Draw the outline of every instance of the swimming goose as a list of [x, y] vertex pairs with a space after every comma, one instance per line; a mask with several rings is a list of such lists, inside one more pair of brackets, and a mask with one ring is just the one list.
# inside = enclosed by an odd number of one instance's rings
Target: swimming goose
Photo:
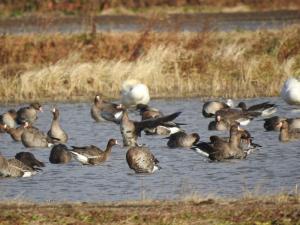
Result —
[[300, 82], [298, 79], [291, 77], [287, 79], [284, 84], [281, 91], [281, 96], [287, 103], [292, 105], [295, 104], [299, 105], [300, 103]]
[[126, 154], [126, 158], [129, 168], [134, 170], [137, 173], [152, 173], [162, 168], [158, 165], [159, 162], [147, 147], [133, 147], [129, 148]]
[[94, 145], [81, 147], [72, 146], [73, 149], [69, 151], [73, 154], [73, 155], [75, 159], [79, 161], [81, 164], [86, 165], [97, 165], [107, 160], [111, 154], [112, 149], [112, 145], [113, 146], [118, 144], [117, 140], [113, 139], [110, 139], [107, 144], [106, 150], [102, 150]]
[[237, 107], [242, 109], [242, 111], [247, 112], [256, 112], [260, 113], [261, 116], [269, 116], [277, 111], [277, 106], [268, 102], [264, 102], [259, 104], [253, 105], [248, 108], [247, 107], [245, 102], [240, 102]]
[[[1, 115], [0, 116], [0, 125], [7, 125], [7, 127], [11, 128], [15, 128], [16, 126], [16, 122], [17, 112], [13, 109], [12, 109], [7, 112]], [[0, 129], [0, 131], [5, 132], [3, 129]]]
[[211, 143], [201, 142], [200, 142], [192, 148], [198, 152], [207, 156], [212, 160], [221, 161], [225, 159], [243, 159], [247, 156], [247, 152], [242, 149], [241, 144], [241, 138], [243, 134], [244, 133], [239, 131], [244, 131], [237, 124], [233, 124], [230, 129], [230, 136], [228, 142], [227, 140], [217, 136], [211, 136], [210, 139]]
[[[177, 123], [170, 121], [168, 122], [166, 122], [154, 128], [145, 128], [144, 131], [146, 135], [168, 135], [181, 131], [180, 125], [186, 125], [182, 123]], [[150, 107], [150, 106], [142, 104], [138, 104], [136, 107], [139, 111], [140, 109], [140, 115], [143, 117], [140, 119], [144, 120], [156, 118], [164, 116], [163, 113], [158, 110], [158, 109]]]
[[150, 100], [150, 97], [148, 87], [144, 84], [137, 82], [139, 81], [131, 80], [127, 80], [122, 84], [121, 95], [121, 101], [126, 107], [130, 107], [135, 106], [138, 104], [148, 104]]
[[219, 110], [223, 109], [230, 108], [233, 106], [232, 100], [228, 99], [226, 103], [225, 102], [215, 101], [211, 101], [205, 102], [202, 109], [202, 113], [204, 117], [214, 117], [216, 112]]
[[30, 167], [26, 165], [22, 162], [16, 159], [10, 159], [8, 160], [5, 158], [0, 154], [0, 177], [29, 177], [37, 173], [36, 172], [36, 171]]
[[280, 131], [280, 127], [278, 126], [279, 122], [285, 120], [287, 121], [289, 125], [289, 129], [300, 129], [300, 118], [288, 118], [275, 116], [270, 118], [264, 119], [264, 125], [263, 125], [266, 131]]
[[216, 112], [215, 116], [215, 120], [216, 122], [223, 121], [227, 124], [229, 124], [231, 125], [235, 123], [236, 122], [240, 123], [241, 125], [245, 125], [249, 124], [252, 119], [257, 116], [261, 114], [260, 113], [254, 112], [246, 112], [240, 111], [242, 110], [227, 108], [229, 109], [223, 109]]
[[101, 95], [96, 95], [94, 99], [94, 102], [91, 108], [91, 116], [96, 122], [105, 121], [110, 121], [119, 123], [120, 118], [122, 113], [122, 105], [113, 103], [103, 100], [103, 99]]
[[225, 121], [221, 120], [217, 121], [213, 120], [215, 121], [211, 121], [208, 125], [208, 130], [215, 130], [222, 131], [229, 130], [230, 128], [230, 124], [229, 124]]
[[41, 170], [40, 167], [45, 167], [45, 164], [37, 159], [35, 157], [32, 153], [28, 152], [20, 152], [15, 155], [15, 157], [16, 159], [22, 162], [26, 165], [30, 167], [35, 170]]
[[286, 142], [298, 139], [300, 139], [300, 129], [290, 129], [288, 121], [284, 120], [283, 120], [279, 122], [277, 126], [280, 128], [279, 140], [282, 142]]
[[191, 147], [191, 146], [196, 144], [200, 139], [200, 138], [199, 134], [195, 133], [187, 134], [186, 132], [182, 131], [175, 133], [164, 139], [168, 139], [167, 146], [170, 148], [187, 147]]
[[126, 110], [124, 110], [122, 116], [122, 118], [120, 124], [120, 129], [123, 139], [123, 145], [126, 146], [130, 146], [135, 147], [133, 146], [138, 146], [137, 140], [138, 136], [141, 136], [141, 131], [146, 128], [154, 128], [166, 122], [173, 120], [181, 114], [181, 112], [177, 112], [166, 116], [140, 121], [134, 121], [130, 120], [128, 114]]
[[57, 143], [66, 143], [68, 139], [68, 136], [65, 131], [61, 128], [59, 120], [59, 111], [58, 109], [54, 107], [52, 110], [53, 116], [53, 118], [50, 129], [47, 134], [48, 136], [49, 137], [55, 141], [52, 142]]
[[53, 138], [49, 138], [45, 133], [36, 128], [31, 126], [26, 122], [25, 129], [23, 132], [21, 136], [21, 140], [22, 144], [26, 147], [35, 147], [39, 148], [50, 147], [53, 145]]
[[42, 112], [43, 110], [41, 104], [37, 102], [29, 105], [30, 106], [20, 108], [17, 112], [17, 116], [16, 120], [18, 124], [22, 124], [26, 122], [30, 123], [28, 124], [33, 124], [37, 119], [37, 112]]
[[6, 132], [10, 135], [13, 140], [18, 142], [21, 141], [21, 136], [23, 133], [25, 129], [25, 124], [23, 124], [16, 128], [11, 128], [9, 127], [5, 124], [3, 127], [3, 128], [5, 131]]
[[67, 163], [72, 159], [72, 155], [71, 153], [66, 146], [62, 144], [58, 144], [53, 147], [50, 153], [49, 160], [52, 164], [60, 164]]

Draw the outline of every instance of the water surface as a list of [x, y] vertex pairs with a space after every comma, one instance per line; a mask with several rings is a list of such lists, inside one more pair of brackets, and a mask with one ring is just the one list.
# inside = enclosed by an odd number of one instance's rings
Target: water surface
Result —
[[[195, 194], [206, 196], [216, 196], [237, 197], [243, 195], [248, 191], [256, 193], [274, 193], [282, 191], [290, 191], [300, 183], [300, 141], [285, 143], [278, 142], [278, 132], [265, 132], [263, 128], [263, 122], [256, 118], [247, 128], [255, 138], [255, 142], [262, 144], [263, 148], [253, 153], [245, 160], [236, 160], [225, 162], [210, 162], [191, 150], [185, 149], [168, 149], [162, 136], [150, 136], [142, 135], [140, 142], [146, 144], [159, 160], [162, 169], [153, 175], [136, 175], [128, 166], [125, 159], [126, 149], [119, 146], [113, 148], [111, 158], [103, 164], [98, 166], [83, 166], [74, 160], [65, 165], [58, 165], [50, 164], [48, 160], [50, 149], [26, 149], [19, 143], [13, 142], [7, 134], [0, 134], [0, 150], [5, 157], [12, 157], [19, 151], [30, 151], [39, 159], [45, 162], [46, 166], [42, 172], [30, 178], [8, 179], [0, 179], [0, 199], [28, 199], [34, 201], [86, 201], [90, 202], [99, 201], [134, 200], [145, 198], [156, 199], [173, 199], [180, 198], [186, 195]], [[90, 116], [90, 103], [58, 103], [57, 105], [61, 112], [61, 125], [68, 132], [70, 139], [67, 145], [87, 145], [92, 144], [105, 148], [108, 138], [115, 138], [122, 141], [118, 125], [106, 122], [94, 123]], [[204, 118], [201, 113], [203, 101], [194, 97], [193, 99], [153, 100], [150, 105], [160, 108], [164, 113], [179, 111], [183, 112], [176, 121], [189, 124], [183, 128], [188, 132], [198, 132], [204, 141], [214, 134], [226, 136], [228, 132], [207, 131], [207, 127], [210, 119]], [[246, 99], [247, 105], [269, 100], [279, 105], [278, 114], [293, 117], [300, 116], [298, 112], [278, 98]], [[40, 113], [36, 126], [46, 132], [49, 128], [52, 116], [50, 110], [53, 104], [44, 104], [45, 113]], [[19, 107], [14, 105], [1, 105], [0, 110], [1, 114], [10, 108]], [[139, 119], [138, 113], [130, 113], [131, 118]]]

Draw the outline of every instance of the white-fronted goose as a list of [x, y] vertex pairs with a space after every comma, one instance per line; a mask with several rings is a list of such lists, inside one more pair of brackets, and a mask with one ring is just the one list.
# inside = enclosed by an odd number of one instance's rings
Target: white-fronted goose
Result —
[[23, 133], [25, 129], [25, 124], [18, 126], [20, 127], [15, 128], [11, 128], [9, 127], [5, 124], [3, 127], [4, 130], [10, 135], [13, 140], [18, 142], [21, 141], [21, 136]]
[[181, 112], [177, 112], [166, 116], [140, 121], [134, 121], [130, 120], [128, 114], [126, 110], [124, 110], [122, 116], [122, 118], [120, 124], [120, 130], [123, 138], [123, 142], [124, 146], [130, 146], [135, 147], [133, 146], [138, 146], [137, 140], [138, 136], [141, 136], [141, 131], [146, 128], [154, 128], [166, 122], [174, 120], [175, 118], [179, 116]]
[[202, 109], [202, 113], [204, 117], [214, 117], [216, 113], [216, 112], [222, 109], [231, 108], [233, 105], [232, 100], [228, 100], [225, 104], [225, 102], [217, 101], [211, 101], [205, 102]]
[[106, 121], [110, 121], [114, 122], [119, 123], [121, 117], [122, 111], [122, 105], [113, 103], [103, 100], [103, 97], [100, 95], [96, 95], [94, 99], [93, 106], [92, 104], [91, 111], [91, 117], [97, 122]]
[[118, 144], [117, 140], [113, 139], [110, 139], [107, 144], [107, 146], [105, 150], [104, 151], [94, 145], [81, 147], [72, 146], [73, 149], [69, 151], [73, 154], [73, 155], [75, 159], [79, 161], [81, 164], [86, 165], [97, 165], [107, 160], [111, 154], [112, 149], [112, 145], [113, 146]]
[[230, 128], [230, 124], [229, 124], [222, 120], [217, 121], [213, 120], [215, 121], [211, 121], [208, 125], [208, 130], [215, 130], [222, 131], [229, 130]]
[[28, 124], [33, 124], [37, 119], [37, 112], [43, 112], [42, 107], [39, 102], [38, 104], [37, 102], [29, 105], [30, 106], [20, 108], [17, 112], [17, 118], [16, 120], [18, 124], [22, 124], [26, 122], [30, 123]]
[[229, 109], [223, 109], [216, 112], [215, 116], [215, 120], [216, 122], [220, 121], [224, 121], [226, 124], [230, 124], [231, 125], [237, 122], [241, 124], [241, 125], [245, 125], [249, 124], [252, 119], [257, 116], [261, 114], [260, 113], [252, 112], [246, 112], [240, 111], [242, 110], [227, 108]]
[[148, 148], [144, 147], [132, 147], [130, 148], [129, 148], [126, 154], [126, 158], [129, 168], [133, 169], [136, 173], [152, 173], [161, 168], [158, 165], [159, 162], [155, 157], [150, 151]]
[[148, 87], [144, 84], [138, 82], [134, 80], [127, 80], [122, 84], [121, 95], [121, 101], [126, 107], [130, 107], [135, 106], [138, 104], [148, 104], [150, 100], [150, 97]]
[[191, 146], [196, 144], [200, 139], [200, 138], [199, 134], [195, 133], [187, 134], [186, 132], [182, 131], [172, 134], [168, 137], [165, 139], [168, 139], [167, 146], [170, 148], [187, 147], [191, 147]]
[[264, 119], [264, 125], [263, 125], [266, 131], [280, 131], [280, 127], [278, 126], [279, 122], [285, 120], [287, 121], [289, 125], [289, 129], [300, 129], [300, 118], [288, 118], [275, 116], [270, 118]]
[[287, 79], [284, 84], [281, 91], [281, 97], [289, 104], [294, 105], [299, 105], [300, 103], [300, 82], [298, 79], [291, 77]]
[[56, 143], [66, 143], [68, 139], [68, 136], [65, 131], [61, 128], [59, 118], [59, 111], [58, 109], [54, 107], [52, 110], [53, 116], [53, 118], [50, 129], [47, 134], [50, 138], [54, 140], [53, 142]]
[[0, 154], [0, 177], [29, 177], [37, 173], [36, 172], [36, 171], [30, 167], [26, 165], [22, 162], [16, 159], [10, 159], [8, 160], [5, 158]]
[[58, 144], [53, 147], [50, 153], [49, 160], [52, 164], [62, 164], [67, 163], [72, 159], [72, 155], [71, 153], [66, 146], [62, 144]]
[[[12, 109], [7, 112], [1, 115], [0, 116], [0, 125], [8, 125], [6, 126], [10, 128], [14, 128], [16, 127], [16, 123], [17, 113], [14, 109]], [[5, 132], [3, 129], [0, 129], [0, 131]]]
[[23, 134], [21, 136], [21, 140], [22, 144], [26, 147], [32, 148], [36, 147], [38, 148], [51, 147], [53, 144], [53, 138], [49, 138], [45, 133], [36, 128], [31, 126], [26, 122], [25, 129], [23, 132]]
[[22, 162], [26, 165], [30, 167], [35, 170], [41, 170], [40, 167], [45, 167], [45, 164], [37, 159], [35, 157], [32, 153], [28, 152], [20, 152], [15, 155], [15, 157], [16, 159]]
[[261, 116], [269, 116], [277, 111], [277, 106], [274, 104], [267, 102], [265, 102], [258, 104], [253, 105], [248, 108], [247, 107], [245, 102], [240, 102], [237, 107], [242, 109], [242, 111], [247, 112], [255, 112], [260, 113]]
[[237, 124], [233, 124], [230, 129], [230, 136], [229, 141], [223, 139], [223, 138], [216, 136], [211, 136], [210, 139], [211, 143], [207, 143], [203, 142], [198, 143], [193, 149], [197, 151], [197, 150], [201, 150], [208, 155], [209, 159], [213, 160], [220, 161], [227, 159], [242, 159], [246, 157], [248, 153], [244, 151], [241, 147], [241, 138], [243, 134], [243, 132], [239, 132], [240, 130], [242, 131]]
[[280, 128], [279, 140], [282, 142], [286, 142], [294, 140], [300, 139], [300, 129], [290, 129], [289, 124], [286, 120], [283, 120], [279, 122], [277, 126]]

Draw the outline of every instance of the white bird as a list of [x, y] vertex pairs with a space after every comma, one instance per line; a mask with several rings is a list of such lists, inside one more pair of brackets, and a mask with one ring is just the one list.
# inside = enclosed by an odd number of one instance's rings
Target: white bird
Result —
[[281, 96], [287, 103], [292, 105], [296, 104], [300, 105], [300, 82], [298, 79], [291, 77], [285, 81], [283, 88], [282, 86], [281, 95]]
[[135, 106], [138, 104], [143, 104], [147, 105], [149, 103], [150, 99], [149, 90], [147, 86], [135, 80], [126, 80], [122, 85], [121, 95], [122, 95], [121, 99], [122, 103], [123, 104], [128, 107]]

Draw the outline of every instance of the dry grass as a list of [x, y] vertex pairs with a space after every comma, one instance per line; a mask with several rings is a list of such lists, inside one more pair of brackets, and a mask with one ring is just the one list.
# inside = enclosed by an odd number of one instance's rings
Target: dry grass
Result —
[[41, 35], [7, 36], [2, 36], [0, 43], [0, 82], [2, 87], [0, 94], [2, 102], [44, 99], [60, 100], [80, 100], [88, 99], [99, 91], [111, 98], [118, 98], [122, 82], [128, 79], [135, 79], [149, 85], [151, 97], [193, 97], [197, 96], [208, 97], [242, 97], [275, 96], [279, 94], [282, 83], [288, 76], [295, 75], [300, 76], [300, 26], [292, 26], [281, 30], [267, 31], [227, 32], [179, 33], [175, 32], [163, 33], [154, 33], [147, 30], [141, 33], [98, 33], [68, 36], [60, 35], [45, 36]]
[[300, 199], [298, 195], [292, 195], [279, 194], [281, 195], [271, 196], [260, 198], [256, 197], [254, 198], [227, 200], [217, 199], [201, 199], [185, 201], [149, 201], [129, 202], [107, 203], [60, 203], [40, 204], [16, 202], [2, 202], [0, 205], [0, 225], [13, 224], [126, 224], [130, 225], [135, 224], [232, 224], [299, 224], [300, 216]]

